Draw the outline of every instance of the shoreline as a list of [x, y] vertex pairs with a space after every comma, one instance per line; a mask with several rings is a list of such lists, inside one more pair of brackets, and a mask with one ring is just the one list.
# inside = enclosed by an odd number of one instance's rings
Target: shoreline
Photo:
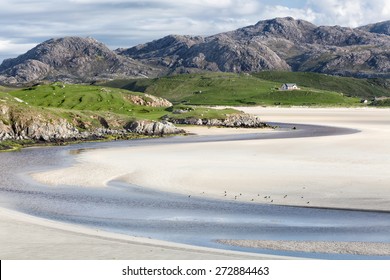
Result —
[[[346, 143], [348, 139], [366, 137], [368, 132], [364, 131], [352, 134], [302, 138], [291, 138], [271, 139], [281, 131], [265, 132], [270, 139], [249, 140], [241, 139], [230, 142], [204, 142], [176, 143], [162, 146], [158, 144], [144, 147], [111, 148], [100, 150], [85, 151], [77, 156], [75, 165], [64, 169], [33, 174], [34, 180], [50, 185], [78, 185], [86, 187], [106, 187], [110, 181], [117, 180], [151, 189], [194, 196], [234, 200], [247, 202], [334, 209], [347, 209], [390, 212], [390, 191], [387, 187], [387, 180], [380, 178], [390, 163], [386, 158], [386, 165], [380, 164], [372, 154], [370, 160], [375, 166], [371, 171], [381, 175], [377, 176], [361, 173], [360, 169], [366, 168], [367, 152], [358, 152], [358, 159], [349, 159], [350, 154], [343, 155]], [[332, 158], [332, 152], [320, 150], [329, 144], [341, 142], [344, 146], [335, 154], [343, 156], [341, 162]], [[203, 132], [199, 133], [202, 128], [196, 128], [199, 135], [221, 135], [217, 128], [203, 128]], [[345, 181], [350, 179], [349, 174], [351, 168], [359, 168], [358, 178], [353, 181], [357, 186]], [[368, 194], [364, 193], [365, 185], [370, 184], [375, 176], [378, 186]], [[313, 152], [324, 158], [324, 162], [315, 160], [311, 154]], [[240, 170], [241, 176], [235, 176], [233, 170]], [[309, 152], [309, 161], [299, 159], [304, 157]], [[327, 175], [334, 172], [339, 177], [333, 178]], [[310, 170], [310, 175], [307, 179], [306, 170]], [[164, 165], [157, 159], [163, 159]], [[194, 177], [195, 173], [203, 176]], [[256, 182], [263, 182], [260, 187]], [[292, 149], [292, 154], [286, 147]], [[85, 172], [92, 175], [85, 176]], [[277, 175], [284, 174], [284, 178]], [[213, 187], [209, 188], [212, 181]], [[345, 160], [347, 165], [342, 164]]]
[[[360, 133], [335, 136], [304, 138], [241, 140], [230, 142], [179, 143], [168, 145], [157, 145], [98, 149], [83, 151], [74, 157], [75, 163], [70, 167], [33, 174], [33, 178], [54, 188], [59, 185], [78, 185], [84, 188], [100, 186], [107, 187], [110, 181], [117, 180], [151, 189], [194, 196], [233, 200], [237, 196], [239, 201], [247, 202], [323, 208], [354, 206], [357, 211], [389, 211], [390, 191], [388, 185], [390, 178], [386, 171], [390, 165], [390, 161], [386, 155], [390, 148], [386, 140], [390, 138], [390, 110], [382, 110], [387, 113], [381, 117], [376, 108], [363, 111], [374, 115], [363, 116], [349, 115], [355, 111], [360, 115], [362, 111], [348, 108], [330, 110], [324, 109], [312, 115], [317, 109], [290, 108], [281, 110], [273, 108], [252, 108], [247, 110], [258, 110], [259, 115], [270, 120], [280, 122], [309, 123], [311, 119], [315, 124], [360, 129]], [[198, 135], [222, 135], [228, 131], [216, 131], [205, 127], [203, 133], [198, 128]], [[168, 258], [173, 255], [165, 253], [158, 255], [144, 255], [140, 252], [137, 258]], [[182, 252], [178, 249], [186, 258], [193, 259], [199, 256], [191, 252]], [[357, 174], [356, 185], [351, 185], [350, 174]], [[376, 146], [369, 145], [374, 139], [382, 139]], [[266, 255], [266, 259], [278, 259], [280, 256]], [[310, 179], [307, 174], [316, 178], [320, 177], [322, 181]], [[367, 182], [371, 183], [374, 188], [366, 189]], [[280, 132], [265, 132], [261, 128], [259, 132], [271, 134]], [[258, 254], [254, 254], [254, 258], [263, 258]], [[300, 201], [303, 193], [306, 201]], [[334, 172], [337, 176], [327, 177]], [[345, 174], [337, 169], [350, 172]], [[66, 233], [68, 239], [73, 234]], [[258, 174], [259, 170], [265, 171], [265, 173]], [[285, 181], [279, 174], [286, 176]], [[265, 194], [271, 198], [264, 198]], [[4, 221], [4, 215], [0, 220]]]
[[283, 260], [296, 258], [254, 253], [250, 253], [195, 246], [127, 235], [105, 231], [43, 219], [0, 207], [0, 241], [1, 247], [0, 258], [10, 260], [23, 260], [34, 259], [45, 260], [60, 259], [85, 260], [90, 259], [94, 260], [101, 259], [107, 260], [112, 259], [173, 259], [181, 259], [185, 260], [196, 259], [276, 259]]

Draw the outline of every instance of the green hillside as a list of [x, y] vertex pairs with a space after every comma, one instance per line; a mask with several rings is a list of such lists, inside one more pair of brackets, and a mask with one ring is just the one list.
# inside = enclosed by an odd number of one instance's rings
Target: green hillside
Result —
[[[115, 89], [103, 87], [55, 83], [50, 85], [43, 85], [7, 92], [6, 88], [0, 88], [0, 126], [10, 127], [16, 124], [18, 128], [27, 126], [33, 122], [55, 124], [66, 119], [68, 123], [82, 131], [92, 131], [99, 128], [122, 129], [135, 120], [159, 120], [165, 117], [170, 119], [179, 118], [213, 118], [222, 119], [226, 118], [226, 114], [234, 114], [240, 112], [233, 109], [218, 110], [201, 107], [195, 107], [181, 105], [173, 106], [168, 102], [140, 93], [136, 93], [121, 89]], [[36, 143], [36, 140], [6, 140], [0, 142], [0, 151], [16, 150]], [[140, 137], [139, 135], [130, 134], [126, 135], [113, 135], [107, 134], [96, 139], [118, 139]], [[148, 102], [147, 105], [138, 105], [142, 101]]]
[[137, 118], [152, 119], [160, 115], [164, 108], [155, 108], [151, 109], [148, 107], [136, 105], [126, 98], [131, 95], [143, 95], [140, 93], [136, 94], [125, 90], [92, 86], [56, 83], [51, 85], [43, 85], [21, 90], [11, 93], [13, 96], [18, 98], [33, 106], [56, 108], [69, 110], [109, 112], [129, 116], [133, 116]]
[[268, 71], [263, 71], [265, 72], [254, 73], [253, 76], [263, 80], [272, 81], [280, 83], [295, 83], [300, 86], [323, 90], [327, 90], [342, 93], [346, 96], [349, 96], [369, 99], [374, 97], [385, 96], [390, 96], [390, 80], [382, 79], [360, 79], [348, 77], [333, 76], [315, 73], [303, 72], [290, 72]]
[[5, 87], [0, 85], [0, 93], [7, 93], [13, 91], [17, 90], [14, 88]]
[[[165, 98], [174, 103], [190, 104], [195, 105], [265, 105], [269, 106], [276, 105], [283, 105], [288, 106], [292, 105], [321, 106], [348, 106], [359, 105], [360, 98], [348, 98], [339, 91], [322, 89], [298, 84], [302, 90], [290, 91], [280, 91], [281, 82], [277, 81], [261, 79], [256, 75], [224, 73], [205, 73], [203, 74], [188, 74], [165, 77], [151, 80], [127, 80], [115, 81], [105, 84], [107, 86], [119, 87], [134, 90], [141, 90], [147, 93]], [[285, 82], [294, 82], [293, 79], [286, 79]]]
[[[50, 85], [42, 85], [12, 92], [10, 95], [34, 107], [45, 108], [57, 113], [61, 113], [65, 117], [70, 118], [74, 114], [83, 116], [87, 116], [92, 113], [106, 117], [111, 116], [122, 120], [135, 119], [157, 120], [166, 115], [172, 115], [176, 108], [143, 106], [134, 104], [131, 99], [132, 96], [137, 96], [147, 101], [149, 98], [143, 93], [137, 93], [126, 90], [96, 86], [63, 84], [61, 83], [57, 83]], [[193, 108], [189, 111], [195, 116], [207, 113], [214, 116], [222, 116], [227, 112], [223, 112], [202, 108]], [[230, 113], [238, 112], [230, 109]]]

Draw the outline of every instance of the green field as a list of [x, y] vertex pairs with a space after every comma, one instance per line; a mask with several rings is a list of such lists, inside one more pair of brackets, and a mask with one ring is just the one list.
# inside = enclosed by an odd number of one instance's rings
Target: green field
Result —
[[[99, 117], [112, 120], [111, 124], [121, 126], [125, 122], [136, 119], [158, 120], [165, 116], [173, 117], [222, 118], [227, 114], [237, 113], [232, 109], [220, 111], [199, 107], [191, 107], [191, 105], [227, 105], [242, 106], [251, 105], [272, 106], [276, 105], [287, 106], [337, 106], [341, 107], [358, 106], [367, 106], [361, 104], [359, 95], [365, 92], [371, 94], [378, 93], [377, 96], [390, 96], [389, 91], [386, 87], [386, 80], [373, 80], [336, 77], [312, 73], [272, 72], [262, 72], [251, 75], [247, 74], [219, 73], [187, 74], [151, 79], [125, 80], [117, 80], [99, 86], [93, 85], [76, 85], [57, 83], [36, 86], [23, 89], [15, 89], [0, 87], [0, 99], [26, 111], [34, 111], [47, 112], [55, 116], [65, 118], [71, 121], [77, 118], [93, 126], [99, 124]], [[175, 104], [172, 108], [142, 106], [134, 104], [128, 97], [137, 96], [146, 99], [145, 93], [165, 98]], [[284, 83], [297, 83], [301, 90], [289, 91], [281, 91], [277, 89]], [[379, 106], [389, 106], [389, 101], [381, 101], [375, 105]], [[186, 111], [178, 115], [176, 111]]]
[[[36, 108], [47, 109], [52, 112], [68, 119], [73, 119], [76, 114], [78, 118], [88, 119], [90, 115], [103, 117], [106, 119], [121, 119], [120, 123], [134, 119], [151, 120], [158, 120], [164, 116], [176, 116], [173, 112], [183, 108], [179, 106], [173, 106], [172, 108], [143, 106], [137, 105], [131, 102], [129, 96], [140, 96], [147, 99], [146, 94], [128, 91], [128, 90], [86, 85], [72, 85], [59, 83], [55, 83], [51, 85], [43, 85], [20, 90], [9, 93], [10, 96], [17, 98], [29, 105]], [[205, 117], [212, 116], [218, 118], [222, 118], [227, 112], [232, 113], [237, 113], [236, 110], [221, 111], [203, 108], [194, 108], [190, 107], [187, 114], [190, 117], [204, 116]], [[95, 116], [92, 120], [98, 119]]]
[[20, 99], [33, 106], [41, 107], [56, 108], [66, 110], [83, 111], [108, 112], [136, 118], [149, 119], [154, 119], [159, 117], [164, 112], [164, 108], [152, 108], [144, 106], [135, 105], [126, 98], [131, 95], [142, 95], [142, 93], [135, 93], [124, 90], [84, 85], [73, 85], [58, 83], [47, 85], [33, 87], [17, 91], [11, 93], [11, 95]]
[[304, 72], [291, 72], [269, 71], [263, 71], [265, 72], [254, 73], [253, 76], [260, 79], [282, 83], [295, 83], [300, 86], [317, 89], [337, 92], [342, 93], [346, 96], [356, 97], [368, 99], [375, 97], [386, 96], [390, 96], [390, 80], [382, 79], [360, 79], [349, 77], [332, 76], [323, 74]]
[[[388, 80], [378, 79], [360, 79], [336, 77], [311, 73], [271, 72], [262, 72], [254, 74], [212, 73], [175, 75], [153, 79], [117, 80], [101, 85], [79, 85], [65, 84], [60, 82], [21, 89], [9, 88], [0, 86], [0, 106], [4, 104], [12, 114], [0, 114], [0, 121], [7, 126], [13, 123], [14, 119], [28, 121], [37, 118], [53, 122], [63, 118], [80, 130], [89, 130], [104, 126], [112, 129], [125, 127], [129, 122], [136, 120], [150, 120], [195, 118], [210, 119], [225, 119], [227, 114], [234, 114], [240, 112], [233, 109], [216, 110], [205, 107], [209, 105], [244, 106], [252, 105], [269, 106], [322, 106], [326, 107], [335, 106], [339, 107], [362, 106], [368, 106], [360, 103], [361, 98], [368, 99], [372, 96], [381, 97], [390, 95]], [[134, 103], [134, 98], [138, 100], [152, 101], [145, 93], [164, 98], [170, 101], [175, 105], [168, 107], [158, 107], [142, 106]], [[32, 143], [23, 141], [1, 141], [0, 150], [18, 149]], [[291, 91], [280, 91], [279, 87], [284, 83], [295, 83], [302, 89]], [[381, 98], [369, 105], [390, 107], [390, 99]]]
[[[352, 95], [340, 90], [334, 86], [327, 90], [325, 86], [314, 87], [314, 85], [305, 86], [304, 84], [300, 84], [289, 72], [275, 72], [281, 74], [273, 80], [268, 80], [269, 77], [261, 78], [256, 74], [252, 75], [246, 74], [218, 73], [192, 74], [186, 74], [159, 78], [148, 80], [122, 80], [114, 81], [104, 84], [107, 86], [121, 88], [126, 88], [132, 90], [140, 90], [147, 93], [165, 98], [176, 104], [207, 105], [232, 105], [236, 106], [251, 105], [272, 106], [276, 105], [289, 106], [360, 106], [360, 97], [348, 97]], [[297, 83], [301, 90], [291, 91], [280, 91], [279, 88], [282, 83]], [[347, 80], [342, 80], [352, 84], [354, 81]], [[317, 75], [325, 79], [326, 75]], [[282, 73], [287, 75], [281, 78]]]

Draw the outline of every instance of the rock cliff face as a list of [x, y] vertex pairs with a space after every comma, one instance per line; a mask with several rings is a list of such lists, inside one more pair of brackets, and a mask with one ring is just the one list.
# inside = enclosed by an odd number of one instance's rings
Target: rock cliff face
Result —
[[78, 138], [80, 134], [79, 130], [65, 120], [60, 118], [50, 118], [49, 116], [38, 113], [34, 114], [24, 114], [23, 110], [17, 109], [0, 103], [0, 140], [25, 140], [48, 141], [55, 139], [60, 140]]
[[268, 126], [267, 124], [261, 121], [260, 117], [248, 114], [241, 113], [243, 114], [235, 114], [229, 115], [224, 119], [206, 119], [188, 118], [180, 119], [182, 118], [168, 119], [171, 122], [175, 124], [198, 125], [212, 126], [231, 127], [257, 128], [263, 128]]
[[25, 115], [25, 111], [5, 104], [0, 104], [0, 141], [9, 140], [29, 140], [47, 142], [52, 142], [76, 140], [95, 139], [103, 138], [108, 135], [113, 135], [124, 136], [129, 133], [135, 133], [145, 135], [154, 135], [159, 136], [172, 134], [185, 133], [182, 129], [177, 128], [171, 123], [165, 121], [161, 122], [148, 121], [138, 120], [129, 122], [121, 127], [111, 128], [106, 120], [100, 119], [101, 127], [91, 127], [88, 129], [80, 129], [75, 124], [81, 124], [80, 120], [75, 119], [71, 122], [65, 119], [54, 116], [46, 113], [36, 112], [31, 112]]

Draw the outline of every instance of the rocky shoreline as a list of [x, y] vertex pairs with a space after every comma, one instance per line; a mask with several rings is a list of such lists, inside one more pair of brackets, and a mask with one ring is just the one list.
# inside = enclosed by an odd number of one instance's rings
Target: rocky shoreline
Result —
[[229, 127], [252, 128], [260, 128], [271, 127], [265, 123], [261, 121], [260, 117], [254, 115], [246, 114], [233, 114], [231, 115], [227, 115], [225, 119], [218, 119], [196, 118], [168, 118], [167, 120], [173, 124], [190, 125], [218, 126], [221, 127]]
[[129, 134], [135, 134], [151, 136], [161, 136], [165, 135], [185, 133], [184, 130], [176, 127], [170, 123], [165, 121], [160, 122], [148, 121], [135, 121], [127, 124], [125, 128], [119, 129], [106, 128], [102, 127], [91, 130], [80, 131], [80, 130], [64, 120], [60, 120], [60, 122], [55, 124], [36, 122], [26, 126], [21, 125], [18, 123], [11, 125], [6, 125], [0, 121], [0, 141], [11, 140], [29, 140], [45, 142], [51, 142], [76, 140], [85, 140], [102, 139], [107, 136], [113, 135], [124, 138]]
[[186, 125], [213, 126], [223, 127], [260, 128], [271, 127], [260, 120], [258, 116], [243, 113], [227, 115], [222, 119], [183, 117], [166, 117], [159, 121], [145, 120], [132, 120], [130, 121], [106, 119], [100, 116], [90, 116], [98, 119], [98, 123], [94, 125], [88, 123], [76, 116], [71, 119], [62, 118], [48, 113], [37, 111], [33, 111], [28, 114], [19, 108], [2, 104], [0, 107], [0, 150], [6, 150], [11, 149], [19, 143], [27, 143], [27, 145], [36, 144], [60, 144], [69, 142], [111, 139], [127, 139], [136, 138], [144, 136], [159, 137], [168, 135], [185, 134], [185, 129], [176, 127], [175, 124]]

